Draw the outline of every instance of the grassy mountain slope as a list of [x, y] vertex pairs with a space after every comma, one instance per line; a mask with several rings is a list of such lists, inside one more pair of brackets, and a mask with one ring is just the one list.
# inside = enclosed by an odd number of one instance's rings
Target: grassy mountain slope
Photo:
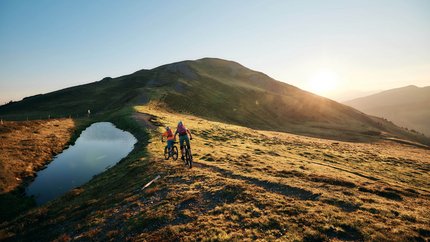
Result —
[[103, 80], [88, 84], [68, 88], [46, 94], [42, 94], [24, 98], [22, 101], [9, 103], [0, 107], [0, 115], [6, 119], [24, 119], [28, 117], [31, 119], [45, 118], [49, 115], [52, 117], [69, 117], [67, 116], [77, 117], [86, 115], [89, 108], [93, 113], [107, 111], [120, 108], [129, 102], [138, 95], [137, 86], [132, 83], [122, 83], [117, 80], [110, 78], [104, 78]]
[[429, 123], [430, 117], [430, 86], [426, 87], [407, 86], [405, 87], [389, 90], [369, 96], [356, 99], [344, 103], [366, 113], [372, 115], [383, 117], [394, 122], [395, 124], [422, 132], [428, 136], [430, 136], [430, 127]]
[[205, 58], [195, 61], [186, 61], [165, 65], [149, 70], [142, 70], [129, 75], [116, 78], [106, 78], [97, 82], [70, 88], [51, 93], [30, 97], [18, 102], [5, 105], [0, 107], [0, 116], [7, 118], [20, 118], [44, 116], [83, 116], [89, 108], [94, 113], [116, 109], [126, 105], [144, 103], [150, 100], [156, 100], [165, 103], [168, 108], [175, 111], [194, 114], [211, 120], [227, 122], [253, 128], [289, 132], [327, 138], [348, 140], [367, 139], [377, 139], [376, 135], [364, 137], [363, 134], [389, 133], [399, 138], [410, 139], [429, 144], [430, 142], [423, 137], [409, 133], [382, 120], [376, 120], [352, 108], [302, 90], [290, 85], [275, 80], [262, 73], [251, 70], [235, 62], [212, 58]]
[[[135, 109], [151, 116], [161, 127], [151, 131], [151, 139], [146, 148], [141, 146], [141, 136], [137, 148], [132, 154], [117, 165], [95, 177], [88, 183], [49, 203], [0, 226], [0, 237], [16, 240], [40, 241], [51, 240], [145, 240], [149, 241], [170, 240], [193, 241], [197, 240], [220, 241], [243, 240], [322, 241], [424, 241], [430, 238], [430, 217], [427, 209], [430, 205], [429, 174], [430, 150], [384, 141], [372, 144], [339, 142], [275, 132], [257, 130], [203, 119], [198, 117], [170, 112], [152, 103]], [[162, 161], [162, 151], [164, 144], [158, 138], [165, 125], [172, 126], [181, 119], [195, 134], [192, 143], [196, 166], [191, 170], [186, 168], [178, 161]], [[140, 189], [158, 175], [162, 177], [145, 190]]]

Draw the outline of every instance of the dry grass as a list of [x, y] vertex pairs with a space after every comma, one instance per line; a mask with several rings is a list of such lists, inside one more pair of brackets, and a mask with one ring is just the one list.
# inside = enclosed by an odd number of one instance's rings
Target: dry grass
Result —
[[[141, 214], [157, 214], [157, 218], [163, 218], [158, 226], [147, 227], [138, 237], [154, 239], [165, 238], [172, 239], [179, 237], [185, 240], [205, 239], [212, 240], [250, 239], [315, 240], [321, 239], [358, 240], [400, 240], [429, 239], [430, 219], [428, 209], [430, 205], [430, 151], [386, 141], [371, 143], [359, 143], [337, 142], [282, 133], [261, 131], [209, 121], [186, 115], [181, 115], [165, 112], [153, 106], [139, 107], [138, 110], [159, 117], [158, 121], [166, 125], [173, 126], [181, 119], [194, 134], [192, 145], [196, 163], [192, 170], [188, 170], [178, 162], [164, 161], [163, 166], [169, 171], [162, 185], [167, 191], [151, 195], [158, 198], [156, 203], [142, 208]], [[162, 145], [156, 137], [148, 149], [155, 159], [161, 156]]]
[[53, 120], [25, 121], [18, 122], [6, 121], [0, 127], [0, 194], [6, 193], [16, 189], [24, 180], [33, 178], [36, 172], [46, 165], [52, 158], [56, 154], [62, 151], [71, 138], [75, 126], [72, 119], [57, 119]]
[[[139, 111], [151, 115], [151, 120], [164, 125], [174, 126], [181, 119], [194, 135], [192, 142], [195, 164], [194, 169], [188, 169], [179, 161], [163, 160], [162, 151], [164, 146], [159, 137], [162, 127], [154, 129], [144, 157], [132, 157], [97, 177], [79, 190], [42, 207], [29, 212], [26, 216], [0, 227], [0, 232], [19, 239], [50, 239], [141, 240], [154, 241], [158, 240], [209, 241], [253, 240], [319, 241], [332, 240], [399, 241], [428, 240], [430, 236], [430, 150], [387, 141], [380, 141], [373, 143], [354, 143], [333, 141], [274, 132], [260, 131], [206, 120], [192, 116], [170, 113], [153, 104], [135, 108]], [[142, 192], [140, 188], [158, 174], [162, 178]]]

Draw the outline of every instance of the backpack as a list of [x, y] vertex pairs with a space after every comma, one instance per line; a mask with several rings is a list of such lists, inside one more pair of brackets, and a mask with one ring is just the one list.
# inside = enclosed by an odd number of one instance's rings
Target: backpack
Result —
[[186, 130], [187, 130], [184, 125], [179, 125], [177, 128], [177, 133], [178, 131], [179, 135], [185, 135], [187, 134]]

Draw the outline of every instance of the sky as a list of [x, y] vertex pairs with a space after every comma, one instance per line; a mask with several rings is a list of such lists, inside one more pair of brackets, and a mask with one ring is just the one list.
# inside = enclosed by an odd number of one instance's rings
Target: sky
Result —
[[28, 96], [100, 80], [106, 76], [115, 77], [173, 62], [208, 57], [216, 57], [236, 61], [252, 69], [263, 72], [276, 79], [336, 100], [343, 101], [378, 91], [410, 85], [430, 86], [430, 0], [314, 0], [282, 0], [276, 1], [238, 0], [234, 1], [216, 0], [151, 1], [67, 0], [0, 0], [0, 104]]

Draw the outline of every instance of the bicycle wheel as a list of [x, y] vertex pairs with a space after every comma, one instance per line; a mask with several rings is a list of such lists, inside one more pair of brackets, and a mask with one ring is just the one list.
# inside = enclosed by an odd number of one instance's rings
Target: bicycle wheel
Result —
[[189, 148], [187, 148], [186, 151], [186, 160], [187, 164], [186, 164], [191, 170], [192, 166], [192, 156], [191, 152]]
[[167, 145], [164, 150], [164, 156], [165, 160], [168, 160], [170, 156], [169, 151], [167, 147]]
[[175, 160], [179, 159], [178, 158], [178, 150], [177, 146], [173, 146], [172, 151], [172, 158]]
[[181, 150], [181, 160], [183, 158], [184, 165], [186, 166], [187, 165], [186, 150], [184, 146]]
[[192, 168], [193, 164], [193, 157], [190, 149], [189, 152], [189, 167]]

